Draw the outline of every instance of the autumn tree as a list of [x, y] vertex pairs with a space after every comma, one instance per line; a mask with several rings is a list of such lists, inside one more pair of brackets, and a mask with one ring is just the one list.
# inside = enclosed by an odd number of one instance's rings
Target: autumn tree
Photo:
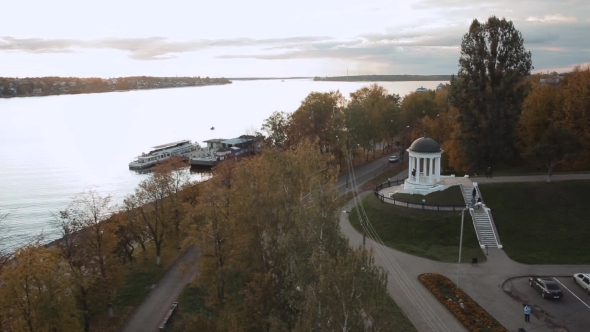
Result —
[[289, 134], [289, 140], [291, 145], [301, 143], [304, 139], [313, 140], [317, 137], [318, 149], [321, 153], [332, 152], [336, 138], [342, 130], [343, 121], [342, 118], [342, 108], [346, 100], [339, 91], [332, 91], [327, 93], [312, 92], [302, 101], [300, 106], [291, 116], [291, 124]]
[[516, 29], [511, 21], [493, 16], [483, 23], [475, 19], [462, 40], [458, 75], [452, 79], [449, 95], [451, 104], [460, 111], [457, 120], [460, 126], [457, 136], [460, 147], [468, 160], [464, 162], [473, 170], [482, 169], [500, 161], [511, 160], [515, 155], [516, 128], [528, 87], [522, 83], [532, 68], [531, 53], [526, 51], [521, 33]]
[[3, 331], [27, 331], [31, 332], [54, 331], [76, 331], [81, 330], [79, 319], [79, 312], [76, 307], [74, 294], [71, 290], [66, 270], [62, 266], [58, 257], [48, 249], [37, 243], [20, 248], [15, 254], [15, 261], [4, 269], [0, 276], [0, 326]]
[[587, 129], [590, 128], [590, 66], [584, 66], [575, 68], [571, 75], [569, 75], [563, 89], [564, 106], [563, 104], [564, 119], [563, 123], [568, 129], [572, 135], [579, 139], [582, 146], [582, 154], [577, 168], [586, 168], [590, 166], [590, 130]]
[[227, 288], [229, 273], [244, 244], [240, 242], [241, 238], [240, 225], [235, 216], [234, 196], [232, 188], [235, 176], [235, 162], [227, 161], [214, 168], [213, 177], [202, 185], [202, 192], [200, 200], [193, 213], [192, 223], [187, 224], [186, 232], [190, 234], [199, 246], [200, 250], [199, 271], [199, 285], [208, 290], [211, 295], [208, 303], [212, 306], [223, 306], [227, 298]]
[[561, 88], [548, 85], [536, 85], [524, 102], [523, 109], [518, 128], [519, 132], [519, 147], [522, 152], [524, 157], [538, 164], [544, 165], [547, 169], [548, 174], [547, 178], [547, 182], [551, 182], [553, 171], [558, 162], [562, 161], [568, 154], [577, 152], [580, 146], [576, 137], [569, 130], [563, 120], [565, 119], [563, 94]]
[[365, 125], [365, 130], [358, 135], [361, 137], [361, 146], [373, 151], [373, 157], [375, 152], [377, 143], [382, 143], [388, 137], [392, 138], [399, 121], [398, 112], [399, 97], [387, 95], [387, 90], [383, 87], [373, 83], [372, 85], [361, 88], [350, 94], [351, 102], [358, 110], [362, 109]]
[[289, 132], [291, 125], [291, 114], [285, 112], [281, 112], [275, 111], [270, 117], [265, 120], [262, 126], [262, 131], [266, 133], [265, 143], [268, 146], [282, 150], [287, 149], [290, 145], [289, 136]]

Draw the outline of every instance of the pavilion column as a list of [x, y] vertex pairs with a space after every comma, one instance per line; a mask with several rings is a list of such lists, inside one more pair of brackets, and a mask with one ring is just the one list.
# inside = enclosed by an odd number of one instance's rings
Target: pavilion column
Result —
[[412, 168], [413, 164], [413, 157], [409, 156], [408, 161], [408, 179], [411, 179], [411, 174], [413, 167]]
[[441, 157], [438, 157], [436, 161], [436, 181], [439, 182], [440, 182], [441, 165], [440, 166], [441, 161]]
[[418, 157], [417, 156], [417, 160], [416, 175], [416, 182], [419, 182], [420, 177], [420, 173], [421, 169], [422, 158]]
[[434, 162], [434, 158], [429, 158], [429, 183], [433, 184], [433, 176], [434, 172], [433, 170]]

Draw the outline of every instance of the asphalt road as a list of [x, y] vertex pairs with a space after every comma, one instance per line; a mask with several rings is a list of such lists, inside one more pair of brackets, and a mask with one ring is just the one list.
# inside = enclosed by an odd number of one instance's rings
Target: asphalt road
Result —
[[[361, 185], [395, 166], [399, 165], [403, 161], [399, 161], [395, 163], [389, 163], [388, 159], [391, 155], [395, 155], [399, 157], [399, 153], [397, 152], [389, 153], [380, 158], [375, 160], [368, 164], [361, 167], [357, 167], [354, 172], [356, 178], [357, 184], [360, 188]], [[341, 175], [336, 183], [336, 187], [342, 195], [346, 192], [347, 176], [345, 175]], [[349, 178], [349, 182], [348, 189], [353, 188]], [[403, 163], [407, 163], [407, 152], [403, 162]]]
[[[196, 262], [198, 255], [198, 251], [196, 247], [192, 246], [174, 263], [156, 285], [155, 287], [133, 313], [121, 331], [126, 332], [152, 332], [157, 330], [172, 304], [177, 298], [183, 289], [185, 285], [192, 281], [196, 275]], [[190, 267], [184, 274], [182, 273], [184, 264]]]
[[[590, 331], [590, 296], [583, 291], [582, 288], [575, 283], [573, 277], [557, 277], [553, 279], [559, 283], [564, 295], [562, 299], [550, 300], [542, 298], [539, 292], [530, 286], [528, 281], [528, 277], [517, 278], [508, 282], [506, 286], [511, 289], [513, 298], [530, 305], [533, 311], [532, 314], [545, 324], [553, 328], [554, 331], [585, 332]], [[534, 331], [538, 327], [531, 323], [524, 323], [524, 312], [523, 315], [523, 327], [528, 331]]]

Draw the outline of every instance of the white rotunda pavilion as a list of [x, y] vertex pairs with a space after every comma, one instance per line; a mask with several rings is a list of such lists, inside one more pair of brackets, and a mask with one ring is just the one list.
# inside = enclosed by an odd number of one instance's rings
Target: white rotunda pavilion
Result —
[[429, 193], [446, 189], [445, 185], [441, 180], [441, 156], [444, 151], [440, 147], [436, 141], [425, 136], [415, 140], [407, 150], [409, 155], [408, 177], [405, 181], [403, 191], [409, 193], [421, 194], [425, 195]]

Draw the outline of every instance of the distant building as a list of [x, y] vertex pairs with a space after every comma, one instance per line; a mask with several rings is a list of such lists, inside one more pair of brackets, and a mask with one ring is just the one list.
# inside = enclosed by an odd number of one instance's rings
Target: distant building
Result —
[[203, 142], [206, 143], [208, 148], [211, 149], [216, 149], [223, 148], [222, 141], [225, 141], [225, 139], [210, 139]]
[[40, 88], [37, 88], [33, 89], [33, 94], [42, 94], [42, 89]]
[[74, 87], [78, 84], [74, 81], [70, 81], [72, 82], [69, 82], [70, 87]]

